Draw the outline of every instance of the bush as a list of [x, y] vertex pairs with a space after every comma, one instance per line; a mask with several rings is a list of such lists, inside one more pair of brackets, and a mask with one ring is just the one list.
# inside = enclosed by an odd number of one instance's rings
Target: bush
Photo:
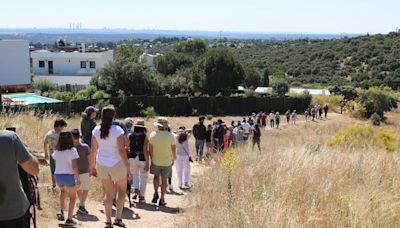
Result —
[[154, 118], [156, 115], [156, 113], [154, 107], [149, 107], [142, 109], [140, 112], [140, 114], [148, 119], [150, 118]]
[[344, 112], [349, 115], [356, 118], [364, 118], [366, 114], [365, 115], [366, 111], [365, 107], [358, 103], [354, 101], [348, 101], [345, 106], [344, 108]]
[[209, 122], [210, 121], [213, 119], [213, 115], [209, 114], [207, 116], [206, 114], [206, 118]]
[[340, 131], [335, 134], [332, 140], [328, 141], [327, 145], [334, 147], [342, 147], [348, 149], [365, 149], [370, 148], [383, 149], [387, 151], [392, 152], [396, 151], [398, 147], [398, 141], [399, 137], [395, 135], [393, 131], [382, 128], [373, 128], [372, 125], [360, 125], [354, 124], [345, 129]]
[[58, 91], [56, 92], [52, 94], [51, 93], [51, 97], [56, 99], [61, 100], [65, 102], [68, 102], [72, 100], [74, 96], [73, 95], [71, 92], [62, 92]]
[[338, 107], [340, 103], [343, 99], [343, 97], [338, 95], [331, 95], [328, 97], [328, 101], [329, 105], [333, 108], [334, 107]]
[[42, 92], [46, 92], [53, 91], [58, 89], [58, 86], [54, 83], [46, 79], [38, 79], [33, 81], [32, 87], [36, 90], [40, 90]]
[[375, 113], [379, 115], [383, 120], [384, 116], [384, 113], [390, 111], [395, 108], [397, 108], [397, 99], [391, 95], [391, 94], [377, 88], [371, 88], [367, 90], [363, 90], [359, 92], [358, 102], [363, 106], [365, 107], [366, 111], [364, 117], [369, 118]]
[[192, 116], [198, 116], [198, 112], [197, 109], [193, 108], [192, 109], [192, 114], [191, 112]]
[[111, 96], [111, 95], [107, 93], [102, 90], [100, 90], [96, 91], [92, 96], [92, 99], [99, 99], [110, 98]]
[[111, 101], [102, 99], [98, 101], [95, 106], [96, 107], [100, 110], [109, 105], [110, 105], [110, 102]]
[[376, 113], [374, 113], [371, 117], [371, 121], [374, 126], [379, 126], [381, 124], [382, 118]]
[[374, 137], [374, 141], [379, 148], [384, 149], [387, 151], [394, 152], [398, 150], [398, 143], [399, 137], [395, 135], [396, 134], [392, 131], [384, 128], [379, 128], [379, 129], [375, 136]]
[[327, 100], [325, 96], [319, 95], [314, 97], [313, 96], [312, 103], [314, 105], [315, 105], [319, 104], [323, 106], [325, 106], [327, 104]]

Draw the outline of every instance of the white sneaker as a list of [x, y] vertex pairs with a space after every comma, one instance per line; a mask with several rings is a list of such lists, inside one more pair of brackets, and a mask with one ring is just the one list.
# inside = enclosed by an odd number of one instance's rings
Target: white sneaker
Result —
[[171, 191], [173, 191], [173, 187], [172, 184], [169, 184], [168, 187], [169, 191], [173, 192]]

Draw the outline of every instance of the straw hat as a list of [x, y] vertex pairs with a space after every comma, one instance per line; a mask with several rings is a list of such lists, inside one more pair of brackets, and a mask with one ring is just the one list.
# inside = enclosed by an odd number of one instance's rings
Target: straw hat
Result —
[[156, 126], [164, 127], [162, 128], [167, 129], [169, 126], [169, 122], [167, 118], [163, 117], [159, 117], [156, 123], [155, 121], [154, 124]]
[[145, 127], [145, 121], [141, 119], [140, 119], [136, 121], [136, 125], [133, 126], [135, 127]]

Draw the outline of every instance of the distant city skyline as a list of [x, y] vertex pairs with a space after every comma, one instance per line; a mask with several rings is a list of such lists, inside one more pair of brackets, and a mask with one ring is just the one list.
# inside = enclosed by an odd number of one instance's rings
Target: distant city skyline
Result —
[[278, 1], [268, 0], [249, 0], [245, 1], [235, 0], [205, 0], [192, 3], [182, 0], [168, 0], [139, 1], [119, 0], [112, 1], [100, 0], [88, 0], [84, 1], [72, 0], [66, 2], [47, 0], [29, 1], [15, 0], [2, 3], [0, 10], [0, 28], [47, 28], [86, 29], [141, 29], [203, 31], [220, 31], [266, 33], [329, 33], [333, 34], [350, 33], [386, 33], [394, 31], [400, 27], [400, 1], [392, 0], [334, 0], [321, 2], [320, 0], [282, 0]]

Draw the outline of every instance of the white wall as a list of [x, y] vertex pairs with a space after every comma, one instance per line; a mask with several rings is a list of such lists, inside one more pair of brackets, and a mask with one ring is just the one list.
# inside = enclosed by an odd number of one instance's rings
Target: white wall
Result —
[[[33, 67], [33, 71], [35, 75], [49, 75], [48, 62], [53, 60], [53, 75], [83, 76], [91, 76], [95, 75], [97, 71], [101, 69], [105, 64], [113, 60], [113, 50], [104, 52], [88, 53], [89, 52], [84, 53], [78, 52], [74, 53], [60, 52], [36, 51], [32, 52], [31, 55]], [[43, 69], [39, 67], [39, 61], [44, 61], [45, 65]], [[86, 68], [81, 69], [81, 61], [86, 61]], [[95, 61], [95, 68], [93, 69], [90, 68], [90, 61]]]
[[40, 76], [34, 76], [33, 81], [41, 79], [45, 79], [50, 81], [61, 86], [69, 84], [72, 85], [82, 85], [86, 86], [89, 85], [92, 77], [90, 76], [65, 76], [47, 75], [44, 75]]
[[20, 40], [0, 40], [0, 86], [30, 85], [31, 84], [30, 73], [29, 43], [28, 41]]

